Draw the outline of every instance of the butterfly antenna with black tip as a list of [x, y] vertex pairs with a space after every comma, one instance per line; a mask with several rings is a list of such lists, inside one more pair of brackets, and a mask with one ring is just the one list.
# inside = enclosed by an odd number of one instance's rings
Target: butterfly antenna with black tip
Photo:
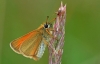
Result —
[[47, 24], [49, 16], [47, 16], [46, 23]]

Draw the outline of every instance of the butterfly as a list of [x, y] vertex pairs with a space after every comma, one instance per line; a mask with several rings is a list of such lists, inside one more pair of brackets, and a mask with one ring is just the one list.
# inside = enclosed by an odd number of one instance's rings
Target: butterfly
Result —
[[52, 23], [46, 21], [46, 22], [42, 24], [36, 29], [28, 33], [23, 36], [12, 41], [10, 44], [11, 49], [16, 52], [16, 53], [21, 54], [26, 57], [31, 58], [35, 60], [38, 60], [42, 57], [45, 50], [45, 48], [48, 44], [49, 41], [52, 36], [52, 31], [53, 27]]

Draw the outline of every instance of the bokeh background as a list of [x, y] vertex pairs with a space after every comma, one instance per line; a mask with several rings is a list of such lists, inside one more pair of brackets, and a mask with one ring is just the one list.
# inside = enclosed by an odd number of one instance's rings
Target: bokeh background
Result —
[[[39, 61], [35, 61], [31, 59], [23, 57], [22, 55], [19, 55], [12, 51], [9, 45], [10, 42], [15, 39], [37, 28], [42, 23], [45, 21], [47, 16], [50, 16], [49, 20], [55, 18], [55, 13], [59, 7], [60, 5], [61, 0], [0, 0], [0, 64], [48, 64], [48, 50], [47, 48], [43, 56]], [[62, 58], [62, 64], [100, 64], [100, 0], [62, 0], [64, 4], [67, 4], [67, 10], [66, 27], [65, 25], [66, 31], [65, 37], [64, 52]]]

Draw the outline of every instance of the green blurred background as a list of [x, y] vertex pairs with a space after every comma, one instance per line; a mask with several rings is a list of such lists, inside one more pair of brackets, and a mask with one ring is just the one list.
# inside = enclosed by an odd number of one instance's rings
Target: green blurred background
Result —
[[[48, 20], [55, 18], [55, 13], [59, 7], [60, 5], [61, 0], [0, 0], [0, 64], [48, 64], [48, 50], [47, 48], [43, 56], [39, 61], [35, 61], [31, 59], [23, 57], [22, 55], [19, 55], [12, 51], [12, 50], [9, 45], [10, 42], [15, 39], [37, 28], [42, 23], [46, 20], [46, 16], [50, 16], [50, 19]], [[100, 64], [100, 0], [62, 0], [64, 4], [67, 4], [67, 10], [66, 27], [66, 31], [64, 48], [64, 52], [62, 58], [62, 64]]]

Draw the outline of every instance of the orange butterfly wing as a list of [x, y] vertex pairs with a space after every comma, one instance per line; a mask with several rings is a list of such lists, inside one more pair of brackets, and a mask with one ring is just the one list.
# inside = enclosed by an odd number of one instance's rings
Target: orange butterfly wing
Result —
[[39, 46], [40, 42], [41, 44], [42, 39], [41, 32], [40, 32], [36, 30], [33, 31], [17, 39], [10, 43], [11, 48], [16, 52], [20, 54], [22, 54], [27, 57], [32, 58], [36, 60], [37, 60], [36, 56], [37, 50]]

